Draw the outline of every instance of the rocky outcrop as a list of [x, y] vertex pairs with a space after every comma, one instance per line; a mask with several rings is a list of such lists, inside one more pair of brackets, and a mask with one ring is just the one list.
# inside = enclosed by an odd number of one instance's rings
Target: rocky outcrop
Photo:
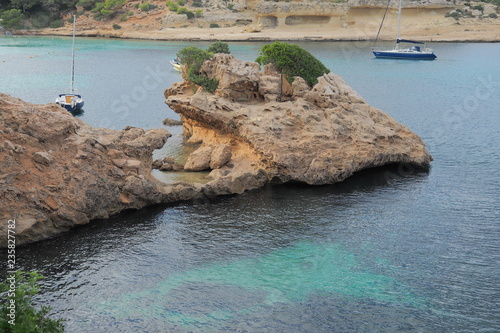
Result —
[[[210, 174], [215, 180], [206, 186], [205, 191], [210, 192], [211, 186], [217, 185], [218, 190], [225, 189], [229, 192], [242, 188], [259, 186], [266, 182], [301, 182], [317, 185], [339, 182], [363, 169], [397, 163], [409, 164], [419, 167], [427, 167], [432, 160], [422, 141], [417, 135], [382, 111], [368, 105], [361, 96], [345, 83], [340, 76], [332, 73], [320, 77], [317, 84], [310, 89], [302, 78], [295, 78], [291, 86], [270, 64], [261, 71], [257, 63], [240, 61], [229, 55], [217, 54], [203, 65], [202, 72], [220, 81], [218, 89], [212, 95], [201, 88], [191, 89], [189, 82], [177, 83], [165, 91], [166, 103], [181, 116], [188, 141], [202, 143], [204, 147], [226, 146], [231, 150], [230, 160], [216, 169], [207, 162], [209, 153], [205, 152], [203, 168], [210, 167], [215, 170]], [[197, 161], [199, 156], [193, 156], [192, 160]]]
[[[149, 205], [217, 195], [240, 193], [246, 190], [260, 187], [267, 183], [300, 182], [311, 184], [328, 184], [338, 182], [363, 169], [395, 163], [404, 163], [426, 168], [432, 159], [418, 136], [383, 112], [370, 106], [337, 75], [330, 73], [319, 78], [317, 84], [311, 88], [299, 77], [290, 84], [270, 64], [261, 71], [257, 63], [239, 61], [232, 56], [219, 54], [203, 64], [202, 72], [221, 81], [213, 95], [186, 82], [176, 83], [165, 92], [166, 101], [181, 117], [188, 144], [199, 145], [183, 166], [170, 157], [152, 162], [152, 151], [162, 147], [170, 135], [167, 131], [158, 129], [147, 130], [130, 127], [120, 131], [91, 127], [55, 104], [34, 105], [0, 93], [0, 220], [0, 248], [7, 245], [7, 221], [16, 220], [16, 245], [48, 238], [95, 219], [102, 219], [126, 209], [136, 209]], [[168, 173], [183, 170], [211, 170], [209, 183], [162, 183], [151, 175], [152, 166]]]
[[164, 184], [151, 177], [152, 151], [163, 146], [170, 135], [167, 131], [156, 129], [146, 131], [142, 129], [129, 127], [120, 131], [91, 127], [55, 104], [33, 105], [0, 93], [0, 221], [0, 248], [7, 245], [7, 220], [16, 220], [16, 245], [44, 239], [68, 230], [74, 226], [87, 223], [93, 219], [102, 219], [126, 209], [137, 209], [151, 204], [190, 199], [201, 195], [201, 186], [186, 184]]

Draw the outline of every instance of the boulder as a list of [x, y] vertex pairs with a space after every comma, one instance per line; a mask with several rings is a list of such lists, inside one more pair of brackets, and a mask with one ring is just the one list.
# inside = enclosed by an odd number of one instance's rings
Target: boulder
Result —
[[189, 156], [184, 167], [184, 171], [199, 171], [208, 170], [210, 167], [211, 158], [214, 147], [207, 145], [203, 145], [195, 151], [189, 155]]
[[211, 154], [210, 165], [210, 169], [218, 169], [222, 167], [228, 162], [229, 162], [232, 156], [231, 150], [229, 146], [225, 144], [221, 144], [216, 146], [213, 150]]
[[33, 154], [33, 161], [35, 161], [35, 162], [43, 165], [48, 166], [54, 162], [54, 161], [51, 155], [47, 152], [37, 152]]

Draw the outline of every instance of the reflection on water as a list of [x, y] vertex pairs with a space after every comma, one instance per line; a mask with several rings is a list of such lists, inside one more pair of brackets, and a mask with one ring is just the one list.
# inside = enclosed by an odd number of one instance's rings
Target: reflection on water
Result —
[[85, 112], [83, 109], [77, 109], [79, 110], [70, 111], [70, 113], [74, 116], [78, 118], [79, 117], [83, 116]]
[[153, 170], [152, 175], [157, 179], [163, 182], [168, 183], [186, 182], [191, 183], [196, 183], [205, 184], [212, 180], [207, 177], [211, 171], [195, 172], [185, 172], [177, 171], [179, 172], [167, 171]]

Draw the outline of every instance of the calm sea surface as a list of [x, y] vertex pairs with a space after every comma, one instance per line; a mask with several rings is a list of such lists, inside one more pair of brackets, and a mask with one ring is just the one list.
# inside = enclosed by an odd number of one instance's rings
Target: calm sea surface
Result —
[[[500, 332], [500, 44], [432, 44], [439, 59], [432, 61], [402, 61], [373, 59], [368, 43], [299, 43], [355, 88], [370, 104], [385, 111], [423, 137], [434, 159], [429, 173], [399, 168], [365, 171], [338, 185], [314, 187], [302, 186], [270, 186], [240, 195], [146, 208], [80, 227], [62, 237], [16, 249], [19, 269], [38, 270], [46, 277], [38, 302], [53, 307], [53, 316], [64, 318], [67, 332]], [[167, 64], [180, 48], [191, 45], [206, 47], [207, 43], [154, 42], [99, 39], [77, 39], [76, 86], [85, 99], [84, 112], [78, 116], [91, 125], [119, 129], [128, 125], [149, 128], [161, 128], [163, 118], [179, 118], [164, 104], [163, 90], [182, 78]], [[69, 88], [71, 38], [0, 37], [0, 90], [34, 103], [49, 103]], [[231, 52], [241, 59], [255, 60], [263, 43], [230, 43]], [[160, 153], [181, 156], [181, 128], [170, 127], [173, 136]], [[0, 268], [7, 268], [3, 259]]]

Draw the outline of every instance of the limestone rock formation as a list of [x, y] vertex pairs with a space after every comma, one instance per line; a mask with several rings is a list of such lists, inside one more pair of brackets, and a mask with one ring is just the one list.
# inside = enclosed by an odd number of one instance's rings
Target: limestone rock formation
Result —
[[87, 223], [93, 219], [106, 218], [125, 209], [138, 208], [161, 202], [171, 202], [195, 197], [201, 195], [201, 186], [182, 184], [165, 185], [151, 177], [152, 151], [163, 146], [170, 135], [166, 130], [148, 130], [129, 127], [120, 131], [91, 127], [55, 104], [33, 105], [0, 93], [0, 221], [0, 247], [7, 246], [7, 220], [16, 220], [16, 245], [44, 239], [68, 230], [73, 226]]
[[[270, 64], [261, 71], [257, 63], [239, 61], [232, 56], [219, 54], [203, 64], [202, 72], [221, 81], [214, 95], [190, 86], [189, 82], [176, 83], [165, 92], [166, 102], [180, 115], [189, 144], [200, 144], [200, 148], [188, 158], [184, 170], [211, 170], [209, 183], [162, 183], [151, 175], [153, 150], [161, 148], [171, 134], [161, 129], [146, 130], [130, 127], [120, 131], [91, 127], [55, 104], [34, 105], [0, 93], [0, 218], [0, 248], [7, 245], [7, 221], [16, 220], [16, 245], [48, 238], [95, 219], [102, 219], [126, 209], [137, 209], [151, 204], [171, 202], [209, 196], [240, 193], [246, 190], [260, 187], [267, 183], [295, 181], [310, 184], [328, 184], [341, 181], [359, 170], [394, 163], [406, 163], [421, 167], [429, 166], [431, 157], [418, 136], [383, 112], [370, 106], [337, 75], [332, 73], [319, 78], [318, 84], [311, 88], [299, 77], [291, 85]], [[172, 157], [155, 161], [154, 167], [166, 171], [175, 171], [181, 168]]]
[[199, 148], [189, 156], [184, 167], [184, 170], [189, 171], [201, 171], [209, 169], [210, 165], [212, 152], [213, 150], [213, 146], [206, 145]]
[[207, 194], [216, 183], [218, 190], [235, 191], [247, 186], [259, 186], [268, 181], [288, 182], [293, 181], [319, 185], [338, 182], [363, 169], [395, 163], [405, 163], [420, 167], [427, 167], [432, 159], [420, 137], [385, 113], [371, 106], [338, 75], [332, 73], [322, 76], [314, 87], [309, 88], [302, 78], [296, 78], [291, 87], [272, 66], [268, 66], [262, 71], [257, 63], [236, 60], [232, 55], [217, 54], [203, 65], [201, 71], [210, 77], [219, 79], [219, 86], [213, 95], [199, 88], [193, 93], [189, 82], [177, 83], [165, 91], [166, 103], [181, 116], [185, 133], [189, 138], [189, 142], [202, 142], [204, 146], [226, 145], [231, 151], [230, 162], [225, 166], [210, 173], [215, 180], [204, 188]]

